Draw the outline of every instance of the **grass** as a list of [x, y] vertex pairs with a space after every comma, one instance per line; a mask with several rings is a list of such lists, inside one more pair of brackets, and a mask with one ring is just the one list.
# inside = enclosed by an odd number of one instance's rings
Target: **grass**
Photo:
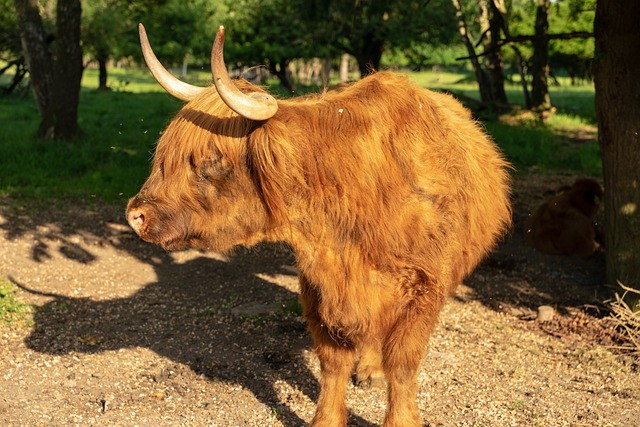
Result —
[[[485, 126], [518, 172], [544, 172], [565, 170], [592, 176], [602, 175], [602, 168], [599, 147], [596, 141], [577, 137], [585, 133], [595, 138], [596, 129], [594, 85], [570, 86], [568, 79], [560, 78], [560, 86], [550, 86], [550, 96], [556, 111], [543, 125], [533, 120], [526, 120], [515, 123], [505, 123], [499, 120], [485, 122]], [[470, 75], [426, 71], [412, 74], [409, 77], [419, 85], [439, 90], [447, 90], [466, 98], [479, 100], [477, 85]], [[505, 89], [509, 102], [516, 106], [524, 104], [524, 96], [520, 84], [506, 84]]]
[[30, 320], [31, 306], [20, 301], [16, 296], [17, 291], [14, 285], [5, 279], [0, 278], [0, 324], [10, 327], [15, 327], [24, 324], [29, 324]]
[[[164, 92], [145, 70], [110, 69], [109, 81], [112, 91], [97, 91], [97, 71], [89, 69], [84, 73], [79, 112], [80, 135], [72, 142], [42, 142], [35, 138], [39, 117], [35, 104], [29, 93], [22, 96], [0, 97], [0, 121], [3, 125], [0, 134], [0, 195], [9, 194], [50, 203], [71, 199], [89, 202], [97, 200], [108, 203], [122, 204], [137, 191], [147, 175], [154, 146], [159, 134], [182, 104]], [[551, 98], [558, 107], [558, 113], [545, 125], [534, 124], [513, 125], [497, 122], [487, 122], [486, 127], [519, 172], [566, 170], [589, 175], [599, 175], [601, 168], [598, 147], [595, 142], [577, 143], [565, 143], [558, 135], [575, 133], [585, 128], [592, 128], [595, 122], [593, 106], [594, 93], [592, 87], [562, 87], [552, 89]], [[451, 90], [477, 99], [477, 87], [463, 74], [422, 72], [409, 74], [411, 79], [426, 87]], [[188, 81], [201, 85], [210, 83], [208, 71], [191, 72]], [[521, 95], [517, 86], [507, 86], [510, 101], [517, 103]]]
[[543, 172], [567, 170], [592, 176], [600, 175], [602, 166], [599, 148], [596, 142], [592, 142], [577, 144], [567, 144], [558, 139], [558, 131], [552, 127], [532, 124], [524, 124], [520, 126], [509, 125], [499, 122], [488, 122], [484, 124], [487, 130], [500, 146], [506, 156], [518, 172]]
[[179, 108], [181, 104], [163, 92], [143, 92], [139, 93], [83, 89], [79, 109], [79, 125], [82, 130], [74, 142], [39, 141], [34, 135], [40, 120], [34, 102], [30, 97], [20, 98], [0, 97], [0, 122], [13, 124], [3, 127], [0, 137], [0, 171], [0, 194], [11, 193], [35, 199], [62, 199], [69, 198], [90, 200], [96, 197], [113, 204], [135, 194], [149, 169], [149, 161], [160, 131]]

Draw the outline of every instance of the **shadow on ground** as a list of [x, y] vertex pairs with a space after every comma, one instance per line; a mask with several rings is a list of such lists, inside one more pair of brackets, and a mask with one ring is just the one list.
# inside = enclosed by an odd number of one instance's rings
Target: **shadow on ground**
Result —
[[[125, 298], [97, 300], [44, 293], [27, 287], [10, 278], [16, 285], [31, 293], [50, 297], [49, 302], [35, 308], [33, 329], [26, 341], [26, 346], [38, 352], [55, 355], [75, 352], [96, 353], [134, 347], [148, 348], [160, 355], [190, 368], [194, 374], [225, 383], [237, 384], [252, 392], [258, 400], [278, 413], [278, 418], [285, 426], [298, 426], [306, 424], [295, 412], [282, 403], [274, 386], [274, 380], [282, 379], [314, 401], [318, 398], [319, 385], [303, 359], [303, 351], [311, 349], [311, 342], [300, 316], [296, 293], [262, 278], [280, 275], [295, 276], [294, 257], [285, 245], [262, 244], [250, 249], [238, 248], [223, 261], [205, 255], [193, 257], [185, 262], [176, 262], [173, 256], [154, 246], [141, 241], [123, 226], [109, 228], [109, 224], [124, 224], [119, 209], [108, 208], [103, 211], [85, 211], [73, 208], [70, 216], [52, 211], [46, 213], [20, 209], [10, 213], [6, 208], [1, 211], [10, 219], [0, 226], [8, 240], [36, 231], [31, 250], [31, 259], [40, 263], [52, 258], [54, 250], [63, 256], [80, 264], [89, 264], [97, 260], [89, 246], [79, 244], [74, 237], [79, 235], [95, 244], [113, 246], [152, 266], [157, 280], [142, 287], [134, 294]], [[374, 425], [359, 417], [351, 414], [351, 424], [365, 427]], [[167, 380], [167, 372], [158, 372], [158, 379]], [[55, 248], [50, 241], [61, 242]]]
[[[309, 336], [296, 314], [291, 311], [291, 303], [297, 300], [297, 294], [260, 277], [279, 275], [293, 275], [294, 258], [287, 248], [280, 245], [261, 245], [252, 250], [241, 249], [224, 261], [205, 256], [197, 256], [183, 263], [175, 262], [173, 257], [159, 249], [139, 240], [125, 227], [120, 208], [104, 207], [94, 210], [79, 207], [44, 211], [25, 208], [15, 201], [2, 201], [0, 211], [8, 219], [0, 225], [6, 239], [13, 239], [28, 233], [35, 233], [31, 254], [33, 261], [42, 262], [51, 257], [52, 248], [47, 242], [53, 239], [62, 243], [57, 250], [65, 257], [81, 264], [90, 264], [96, 260], [91, 250], [77, 243], [73, 236], [79, 235], [100, 245], [110, 245], [153, 267], [158, 280], [146, 285], [129, 297], [101, 301], [48, 294], [52, 299], [35, 310], [33, 331], [25, 341], [28, 347], [43, 354], [64, 354], [71, 352], [96, 353], [132, 347], [144, 347], [185, 366], [211, 380], [237, 384], [251, 391], [261, 403], [278, 411], [280, 420], [287, 426], [303, 425], [305, 421], [279, 400], [272, 378], [284, 380], [316, 402], [319, 387], [301, 354], [311, 346]], [[540, 305], [552, 305], [562, 312], [572, 308], [589, 306], [601, 301], [608, 291], [604, 286], [604, 256], [600, 253], [587, 260], [540, 255], [524, 244], [522, 225], [531, 207], [539, 200], [516, 190], [514, 201], [514, 228], [506, 239], [466, 282], [472, 291], [459, 299], [475, 299], [495, 310], [534, 310]], [[269, 304], [280, 302], [282, 308], [241, 314], [233, 309], [251, 304]], [[372, 426], [368, 421], [352, 415], [350, 423], [361, 426]]]

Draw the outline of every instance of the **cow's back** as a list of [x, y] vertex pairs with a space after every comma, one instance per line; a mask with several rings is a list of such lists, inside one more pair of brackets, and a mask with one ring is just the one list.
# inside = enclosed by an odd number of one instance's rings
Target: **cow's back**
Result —
[[271, 149], [282, 150], [281, 159], [295, 159], [282, 166], [279, 176], [288, 175], [298, 182], [290, 186], [293, 193], [279, 196], [288, 199], [295, 216], [306, 217], [311, 234], [324, 234], [329, 245], [358, 247], [365, 262], [379, 270], [419, 266], [436, 275], [448, 274], [454, 285], [467, 275], [494, 244], [510, 222], [507, 165], [494, 145], [461, 104], [450, 96], [417, 87], [404, 77], [388, 73], [377, 73], [357, 83], [320, 96], [283, 103], [275, 121], [268, 122]]

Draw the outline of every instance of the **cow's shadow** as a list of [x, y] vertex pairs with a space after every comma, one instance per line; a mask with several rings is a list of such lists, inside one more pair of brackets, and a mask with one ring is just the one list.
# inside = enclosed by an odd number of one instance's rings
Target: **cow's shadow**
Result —
[[[311, 347], [310, 338], [296, 311], [297, 294], [257, 276], [292, 275], [293, 255], [280, 245], [262, 245], [253, 250], [240, 249], [225, 262], [203, 255], [182, 263], [175, 262], [172, 256], [158, 249], [144, 249], [149, 255], [143, 258], [153, 265], [158, 279], [128, 297], [100, 301], [47, 294], [54, 299], [35, 310], [33, 332], [26, 338], [26, 345], [35, 351], [52, 354], [66, 354], [70, 352], [96, 353], [125, 348], [141, 347], [148, 348], [160, 355], [187, 366], [197, 374], [212, 380], [238, 384], [250, 391], [264, 404], [277, 410], [279, 419], [285, 426], [301, 426], [306, 422], [280, 401], [273, 379], [283, 379], [316, 402], [320, 387], [303, 359], [303, 352]], [[271, 303], [267, 314], [238, 312], [237, 307], [258, 306], [262, 303]], [[373, 425], [353, 414], [350, 421], [360, 426]], [[274, 306], [273, 302], [280, 302], [281, 310]]]

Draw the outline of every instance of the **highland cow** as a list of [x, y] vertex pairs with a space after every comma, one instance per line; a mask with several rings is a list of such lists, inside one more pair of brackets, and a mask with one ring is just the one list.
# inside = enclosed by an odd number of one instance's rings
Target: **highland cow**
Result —
[[360, 357], [356, 377], [362, 382], [384, 376], [389, 390], [385, 426], [421, 426], [416, 400], [418, 369], [445, 299], [496, 243], [510, 223], [509, 180], [506, 161], [464, 107], [451, 96], [426, 90], [395, 74], [378, 72], [350, 85], [309, 96], [280, 101], [247, 81], [229, 79], [222, 55], [224, 29], [220, 26], [212, 52], [213, 85], [204, 89], [181, 82], [165, 70], [151, 51], [143, 26], [139, 26], [145, 59], [154, 77], [171, 94], [188, 102], [177, 114], [159, 140], [149, 178], [127, 207], [127, 220], [142, 239], [172, 250], [185, 246], [225, 252], [235, 245], [250, 246], [261, 241], [286, 241], [295, 251], [300, 274], [300, 300], [321, 366], [321, 389], [312, 426], [345, 426], [347, 418], [345, 391], [358, 353]]
[[597, 231], [593, 220], [599, 209], [603, 194], [601, 186], [594, 179], [578, 179], [571, 187], [567, 186], [560, 189], [558, 193], [540, 205], [533, 214], [526, 221], [525, 232], [527, 243], [541, 252], [548, 254], [587, 257], [593, 254], [600, 246], [597, 240]]

